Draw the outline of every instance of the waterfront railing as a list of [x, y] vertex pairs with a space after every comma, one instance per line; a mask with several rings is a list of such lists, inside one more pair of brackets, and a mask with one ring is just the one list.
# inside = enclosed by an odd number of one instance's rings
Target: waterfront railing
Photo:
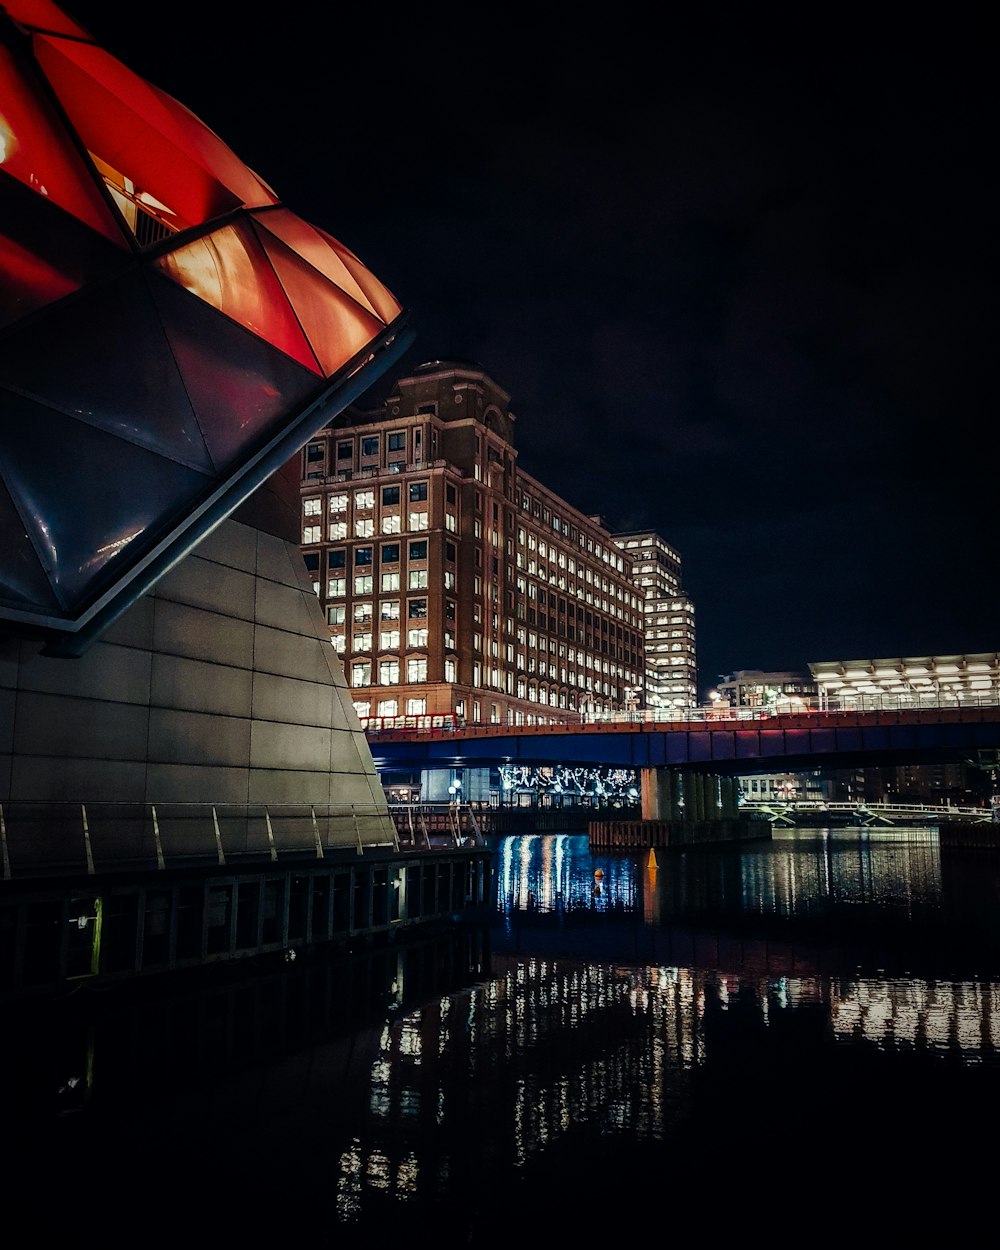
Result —
[[321, 860], [333, 854], [363, 855], [366, 851], [398, 852], [441, 849], [484, 844], [475, 815], [467, 805], [324, 804], [65, 801], [14, 801], [0, 803], [0, 880], [57, 875], [92, 875], [118, 870], [163, 870], [196, 864], [228, 867], [252, 861]]

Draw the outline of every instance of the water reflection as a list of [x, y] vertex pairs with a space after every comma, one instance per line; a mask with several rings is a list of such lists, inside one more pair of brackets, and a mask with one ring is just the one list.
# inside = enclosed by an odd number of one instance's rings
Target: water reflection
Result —
[[110, 1188], [117, 1218], [147, 1223], [151, 1173], [163, 1183], [182, 1158], [186, 1183], [157, 1211], [156, 1228], [182, 1235], [197, 1216], [199, 1184], [212, 1184], [216, 1227], [230, 1235], [324, 1236], [339, 1246], [428, 1234], [460, 1245], [507, 1246], [511, 1240], [636, 1235], [654, 1219], [658, 1235], [688, 1233], [695, 1219], [738, 1234], [793, 1219], [823, 1244], [829, 1208], [866, 1202], [836, 1236], [893, 1237], [926, 1237], [960, 1219], [962, 1194], [992, 1184], [990, 1153], [977, 1147], [984, 1115], [1000, 1098], [1000, 871], [992, 853], [943, 852], [933, 832], [810, 831], [735, 851], [591, 856], [585, 836], [508, 837], [497, 846], [495, 916], [490, 929], [371, 955], [351, 968], [299, 965], [237, 984], [126, 1005], [54, 1004], [30, 1031], [7, 1030], [5, 1105], [25, 1127], [10, 1167], [13, 1194], [26, 1193], [38, 1176], [58, 1175], [69, 1203], [42, 1205], [54, 1223]]

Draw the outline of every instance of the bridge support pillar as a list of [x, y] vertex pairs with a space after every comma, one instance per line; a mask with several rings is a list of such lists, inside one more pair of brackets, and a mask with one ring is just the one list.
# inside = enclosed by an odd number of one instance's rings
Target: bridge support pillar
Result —
[[679, 818], [682, 809], [678, 806], [679, 792], [679, 779], [675, 769], [661, 768], [644, 768], [640, 770], [640, 784], [641, 816], [643, 820], [670, 820]]
[[640, 769], [641, 816], [643, 820], [677, 820], [700, 821], [724, 819], [735, 819], [738, 815], [738, 783], [737, 778], [690, 772], [662, 766]]

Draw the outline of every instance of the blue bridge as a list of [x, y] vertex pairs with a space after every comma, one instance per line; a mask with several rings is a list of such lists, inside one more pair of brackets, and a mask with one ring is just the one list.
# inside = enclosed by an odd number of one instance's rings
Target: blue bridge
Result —
[[889, 764], [955, 762], [994, 767], [1000, 763], [1000, 703], [978, 705], [861, 711], [823, 711], [720, 715], [680, 721], [650, 721], [637, 716], [577, 725], [473, 726], [462, 728], [423, 728], [368, 731], [374, 764], [379, 773], [493, 767], [509, 764], [539, 767], [563, 765], [634, 769], [640, 775], [642, 818], [653, 820], [701, 811], [711, 791], [711, 808], [736, 813], [737, 777], [761, 773], [807, 771], [819, 768], [858, 768]]
[[881, 764], [962, 761], [1000, 750], [1000, 703], [977, 706], [885, 710], [762, 714], [752, 719], [728, 715], [688, 721], [650, 722], [624, 718], [574, 726], [541, 725], [525, 726], [476, 725], [460, 729], [401, 729], [370, 731], [368, 737], [376, 769], [473, 767], [505, 763], [574, 764], [642, 769], [666, 767], [728, 775], [813, 769], [820, 767], [851, 768]]

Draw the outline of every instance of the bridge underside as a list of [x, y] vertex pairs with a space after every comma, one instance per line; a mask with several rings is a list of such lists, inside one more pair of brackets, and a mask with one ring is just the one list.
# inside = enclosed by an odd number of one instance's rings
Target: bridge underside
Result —
[[888, 724], [777, 728], [719, 728], [625, 733], [499, 734], [464, 738], [458, 735], [417, 741], [370, 741], [376, 769], [458, 768], [511, 763], [539, 766], [569, 764], [643, 769], [663, 767], [728, 776], [740, 776], [779, 771], [802, 771], [950, 762], [996, 767], [1000, 758], [1000, 722], [1000, 718], [956, 723]]

